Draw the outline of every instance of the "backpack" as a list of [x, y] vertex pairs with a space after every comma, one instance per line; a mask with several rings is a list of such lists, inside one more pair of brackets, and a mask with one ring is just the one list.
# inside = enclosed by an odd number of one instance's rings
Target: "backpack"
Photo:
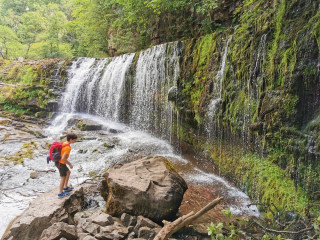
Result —
[[69, 144], [65, 144], [58, 142], [53, 142], [51, 146], [50, 145], [49, 156], [47, 158], [47, 163], [51, 162], [49, 161], [58, 162], [61, 158], [61, 151], [63, 147], [70, 146]]

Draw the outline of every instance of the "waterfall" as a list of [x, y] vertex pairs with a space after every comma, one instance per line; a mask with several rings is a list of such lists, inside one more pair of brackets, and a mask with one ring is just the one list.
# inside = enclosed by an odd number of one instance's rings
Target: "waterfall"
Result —
[[148, 131], [155, 133], [161, 136], [165, 136], [170, 137], [171, 129], [173, 118], [173, 107], [168, 100], [168, 94], [169, 88], [176, 85], [177, 79], [179, 72], [179, 61], [178, 63], [179, 52], [178, 43], [161, 44], [140, 53], [136, 69], [136, 73], [133, 86], [133, 100], [131, 108], [130, 121], [131, 126], [141, 130]]
[[[60, 105], [60, 111], [66, 113], [86, 113], [99, 116], [112, 121], [129, 123], [131, 127], [136, 129], [150, 132], [169, 139], [172, 137], [172, 125], [175, 120], [173, 103], [168, 100], [168, 92], [170, 88], [177, 86], [177, 79], [179, 75], [179, 59], [182, 45], [181, 42], [174, 42], [155, 46], [137, 54], [125, 54], [118, 57], [101, 59], [87, 58], [79, 58], [72, 63], [68, 70], [68, 83]], [[54, 122], [61, 124], [62, 119], [57, 118]]]
[[228, 47], [232, 38], [233, 37], [229, 37], [226, 42], [222, 56], [220, 67], [219, 71], [218, 71], [214, 80], [216, 84], [214, 85], [218, 87], [215, 89], [215, 93], [212, 99], [207, 108], [207, 112], [205, 126], [206, 132], [208, 136], [209, 140], [212, 136], [212, 135], [216, 133], [217, 129], [216, 116], [222, 103], [222, 98], [223, 82], [225, 71], [227, 59], [228, 49]]
[[69, 70], [69, 81], [66, 90], [62, 99], [62, 111], [71, 113], [78, 112], [90, 113], [93, 114], [117, 121], [122, 120], [120, 119], [121, 105], [123, 100], [124, 84], [126, 80], [126, 76], [131, 66], [133, 60], [134, 54], [127, 54], [114, 58], [97, 59], [89, 58], [80, 58], [73, 63]]

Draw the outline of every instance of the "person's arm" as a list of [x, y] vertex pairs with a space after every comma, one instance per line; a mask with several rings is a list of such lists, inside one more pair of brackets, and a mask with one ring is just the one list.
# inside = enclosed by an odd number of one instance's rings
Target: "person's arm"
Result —
[[62, 161], [66, 163], [66, 164], [70, 166], [71, 170], [73, 167], [73, 166], [68, 160], [69, 154], [65, 153], [64, 153], [62, 157]]

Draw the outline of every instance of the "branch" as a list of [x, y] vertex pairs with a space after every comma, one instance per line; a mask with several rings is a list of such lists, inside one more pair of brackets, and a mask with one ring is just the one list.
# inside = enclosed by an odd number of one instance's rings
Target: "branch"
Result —
[[254, 220], [253, 220], [256, 224], [266, 231], [271, 232], [282, 234], [301, 234], [301, 233], [309, 231], [315, 229], [312, 227], [306, 228], [299, 231], [293, 232], [295, 231], [281, 231], [273, 229], [267, 228], [263, 226], [258, 222]]
[[177, 219], [173, 222], [171, 222], [163, 221], [164, 225], [164, 226], [159, 232], [154, 239], [155, 240], [167, 240], [169, 237], [180, 229], [186, 226], [190, 225], [190, 223], [194, 221], [205, 213], [213, 208], [221, 202], [224, 198], [225, 197], [219, 197], [214, 200], [210, 203], [208, 204], [196, 213], [193, 212], [193, 211]]

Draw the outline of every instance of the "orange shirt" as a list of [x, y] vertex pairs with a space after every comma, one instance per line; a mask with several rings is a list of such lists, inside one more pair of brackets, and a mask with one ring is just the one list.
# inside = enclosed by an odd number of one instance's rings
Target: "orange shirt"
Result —
[[[62, 148], [61, 151], [61, 157], [62, 159], [62, 157], [64, 154], [68, 154], [69, 156], [71, 149], [71, 147], [70, 146], [66, 146], [63, 145], [69, 144], [67, 142], [63, 142], [62, 145], [63, 146]], [[67, 163], [61, 159], [61, 161], [60, 159], [60, 163], [65, 164]]]

